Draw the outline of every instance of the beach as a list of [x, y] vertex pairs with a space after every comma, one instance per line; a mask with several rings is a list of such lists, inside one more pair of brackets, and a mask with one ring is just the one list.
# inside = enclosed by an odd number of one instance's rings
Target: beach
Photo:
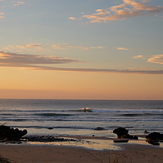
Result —
[[[20, 144], [16, 143], [0, 143], [0, 158], [5, 158], [14, 163], [139, 163], [163, 163], [163, 142], [160, 142], [160, 146], [155, 146], [148, 143], [145, 138], [149, 133], [156, 132], [163, 133], [162, 124], [163, 126], [163, 101], [132, 101], [96, 100], [20, 100], [0, 100], [0, 110], [1, 116], [0, 121], [0, 125], [10, 126], [12, 128], [22, 130], [27, 130], [27, 134], [22, 138], [24, 139]], [[127, 129], [129, 135], [138, 136], [138, 140], [130, 140], [124, 143], [114, 142], [117, 136], [113, 131], [119, 127], [123, 127]]]
[[19, 144], [15, 145], [7, 144], [1, 144], [0, 147], [0, 156], [4, 158], [7, 158], [9, 162], [16, 163], [114, 163], [139, 163], [137, 162], [146, 163], [159, 163], [163, 162], [163, 148], [148, 145], [128, 144], [122, 144], [120, 145], [121, 149], [119, 150], [93, 150], [85, 148], [77, 147], [65, 146], [59, 145], [61, 146], [47, 145], [29, 145]]

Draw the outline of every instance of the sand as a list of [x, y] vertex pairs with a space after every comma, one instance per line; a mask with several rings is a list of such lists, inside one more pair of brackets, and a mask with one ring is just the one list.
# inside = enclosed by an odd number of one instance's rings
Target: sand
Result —
[[28, 145], [24, 144], [12, 145], [1, 144], [0, 147], [0, 156], [6, 158], [10, 161], [14, 163], [162, 163], [163, 161], [163, 148], [148, 145], [126, 144], [121, 145], [121, 150], [90, 150], [86, 148], [76, 147], [65, 146], [45, 145]]

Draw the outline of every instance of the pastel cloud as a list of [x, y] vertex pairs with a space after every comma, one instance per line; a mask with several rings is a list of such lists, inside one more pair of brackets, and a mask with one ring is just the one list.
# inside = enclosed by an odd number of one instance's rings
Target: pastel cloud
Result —
[[56, 44], [51, 46], [55, 49], [62, 50], [78, 49], [86, 50], [95, 49], [100, 49], [105, 48], [103, 46], [91, 47], [75, 46], [64, 44]]
[[[3, 18], [4, 18], [4, 13], [2, 12], [0, 12], [0, 19]], [[4, 1], [2, 0], [0, 0], [0, 1]]]
[[2, 48], [7, 51], [11, 51], [22, 52], [22, 50], [25, 50], [30, 52], [33, 51], [43, 51], [44, 49], [42, 44], [36, 43], [38, 44], [34, 44], [20, 45], [7, 45], [9, 46]]
[[119, 47], [116, 49], [121, 50], [130, 50], [127, 48], [123, 47]]
[[147, 69], [104, 69], [88, 68], [65, 68], [49, 67], [33, 67], [33, 69], [40, 70], [48, 70], [63, 71], [78, 72], [95, 72], [110, 73], [120, 73], [135, 74], [163, 74], [163, 70], [159, 70]]
[[133, 59], [144, 59], [148, 58], [147, 61], [148, 62], [152, 63], [163, 64], [163, 54], [157, 54], [159, 55], [154, 55], [150, 57], [149, 56], [141, 55], [134, 56]]
[[67, 18], [71, 20], [76, 20], [78, 18], [72, 17]]
[[40, 47], [43, 45], [39, 44], [29, 44], [24, 47], [37, 47], [35, 48]]
[[[49, 44], [44, 45], [40, 43], [35, 43], [35, 44], [19, 45], [7, 45], [9, 46], [2, 48], [6, 51], [11, 51], [22, 52], [24, 50], [29, 52], [42, 51], [46, 51], [48, 49], [52, 48], [54, 51], [54, 49], [57, 50], [70, 50], [77, 49], [84, 50], [97, 49], [101, 49], [105, 47], [101, 46], [94, 46], [90, 47], [78, 46], [79, 45], [75, 46], [66, 44], [59, 44], [47, 45]], [[50, 46], [51, 47], [43, 48], [46, 46]]]
[[4, 18], [4, 13], [0, 12], [0, 18]]
[[154, 55], [146, 61], [153, 63], [163, 64], [163, 54], [158, 54], [160, 55]]
[[36, 55], [22, 54], [12, 53], [8, 53], [1, 51], [0, 52], [0, 66], [4, 66], [19, 67], [27, 67], [37, 64], [35, 65], [40, 64], [62, 64], [74, 62], [80, 62], [76, 60], [75, 59], [65, 58], [64, 58], [53, 56], [46, 56]]
[[13, 6], [16, 6], [25, 5], [25, 2], [23, 1], [18, 1], [20, 2], [16, 2]]
[[143, 0], [142, 3], [139, 3], [133, 0], [123, 0], [123, 3], [106, 9], [97, 9], [95, 13], [88, 15], [84, 15], [81, 17], [89, 19], [91, 23], [95, 23], [106, 22], [114, 20], [120, 20], [137, 16], [142, 15], [146, 15], [154, 13], [158, 13], [163, 11], [163, 6], [153, 6], [145, 5]]
[[138, 56], [134, 56], [133, 59], [144, 59], [146, 57], [143, 55], [136, 55]]
[[[84, 72], [93, 72], [112, 73], [118, 73], [137, 74], [163, 74], [163, 70], [144, 69], [121, 69], [106, 69], [88, 68], [63, 68], [53, 67], [54, 64], [62, 64], [69, 63], [80, 62], [77, 60], [68, 58], [64, 58], [53, 56], [48, 56], [32, 55], [24, 54], [8, 53], [1, 51], [0, 52], [0, 67], [21, 67], [26, 68], [32, 70], [44, 70], [59, 71]], [[45, 65], [50, 65], [48, 66], [44, 66]], [[43, 66], [39, 66], [42, 65], [44, 65]]]

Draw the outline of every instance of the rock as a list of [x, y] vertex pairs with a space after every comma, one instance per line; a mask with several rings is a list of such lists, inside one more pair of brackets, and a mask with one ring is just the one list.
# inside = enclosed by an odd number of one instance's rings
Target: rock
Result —
[[161, 144], [157, 141], [148, 141], [149, 144], [155, 145], [159, 145]]
[[130, 140], [126, 139], [117, 139], [113, 140], [115, 143], [126, 143]]
[[114, 130], [113, 129], [113, 133], [117, 134], [118, 138], [122, 138], [126, 135], [128, 134], [128, 130], [124, 129], [126, 128], [120, 127], [118, 128]]
[[149, 141], [162, 141], [163, 139], [163, 134], [161, 134], [158, 132], [153, 132], [151, 133], [146, 136], [146, 140]]
[[47, 128], [50, 130], [51, 130], [54, 128], [52, 127]]
[[0, 128], [0, 140], [6, 141], [11, 140], [20, 140], [21, 137], [27, 134], [27, 130], [23, 130], [23, 131], [18, 129], [18, 128], [15, 129], [7, 126], [1, 125]]
[[27, 140], [30, 142], [54, 142], [69, 141], [78, 141], [75, 139], [68, 139], [60, 137], [56, 137], [48, 135], [28, 135], [23, 138]]
[[124, 129], [126, 128], [120, 127], [118, 128], [114, 130], [113, 129], [113, 133], [117, 134], [118, 139], [119, 138], [132, 139], [136, 139], [137, 141], [138, 137], [137, 136], [133, 136], [128, 134], [128, 130]]
[[151, 133], [146, 136], [146, 140], [149, 144], [156, 145], [160, 145], [160, 143], [158, 143], [163, 141], [163, 134], [161, 134], [158, 132], [153, 132]]
[[96, 128], [94, 129], [96, 130], [106, 130], [102, 127], [98, 127]]
[[138, 137], [136, 136], [131, 135], [127, 134], [128, 135], [124, 135], [123, 138], [129, 139], [133, 139], [138, 140]]

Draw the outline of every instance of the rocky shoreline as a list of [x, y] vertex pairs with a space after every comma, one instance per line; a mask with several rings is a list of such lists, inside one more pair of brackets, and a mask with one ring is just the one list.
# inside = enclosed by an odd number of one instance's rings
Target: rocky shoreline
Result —
[[31, 142], [54, 142], [69, 141], [77, 141], [77, 139], [75, 139], [69, 138], [71, 139], [68, 138], [56, 137], [49, 135], [26, 135], [28, 136], [25, 136], [24, 135], [23, 140]]

